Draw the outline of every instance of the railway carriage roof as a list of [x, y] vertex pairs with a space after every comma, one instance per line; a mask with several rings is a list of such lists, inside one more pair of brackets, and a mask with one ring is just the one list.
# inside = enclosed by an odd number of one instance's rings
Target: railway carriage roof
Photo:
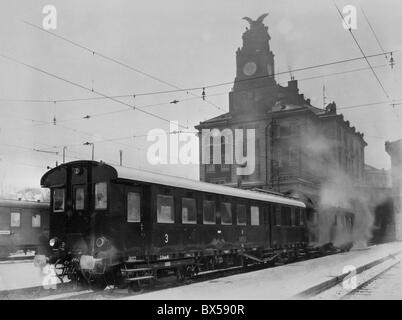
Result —
[[103, 162], [92, 161], [88, 160], [80, 160], [63, 164], [50, 170], [44, 174], [41, 180], [41, 186], [51, 187], [46, 182], [47, 177], [62, 167], [79, 165], [80, 166], [89, 164], [95, 167], [103, 167], [111, 169], [115, 172], [115, 179], [121, 179], [130, 180], [180, 188], [223, 195], [262, 201], [301, 207], [306, 208], [304, 202], [291, 198], [283, 196], [259, 192], [246, 190], [225, 186], [209, 183], [174, 176], [143, 170], [121, 166], [113, 166]]
[[265, 201], [301, 207], [306, 207], [304, 203], [295, 199], [277, 195], [269, 194], [230, 187], [209, 183], [178, 177], [141, 170], [124, 167], [114, 166], [119, 178], [124, 179], [134, 180], [163, 185], [211, 193], [237, 197], [251, 199], [261, 201]]
[[50, 203], [46, 202], [41, 202], [22, 200], [4, 199], [0, 199], [0, 207], [5, 207], [24, 208], [29, 208], [33, 207], [38, 208], [48, 208]]

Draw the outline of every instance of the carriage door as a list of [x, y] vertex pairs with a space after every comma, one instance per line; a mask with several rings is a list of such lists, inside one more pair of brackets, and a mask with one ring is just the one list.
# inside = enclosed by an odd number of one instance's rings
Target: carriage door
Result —
[[270, 247], [271, 245], [271, 228], [270, 230], [271, 221], [270, 216], [271, 218], [270, 211], [270, 207], [271, 206], [267, 205], [263, 208], [263, 218], [264, 238], [264, 243], [265, 247]]
[[87, 203], [86, 198], [87, 193], [86, 192], [86, 186], [82, 184], [80, 185], [73, 185], [72, 191], [73, 193], [73, 209], [74, 211], [72, 217], [70, 218], [70, 222], [73, 226], [74, 232], [80, 233], [84, 233], [90, 224], [88, 211], [86, 207]]
[[127, 228], [125, 228], [127, 234], [123, 236], [125, 243], [125, 248], [144, 248], [145, 242], [146, 233], [145, 226], [145, 212], [146, 208], [143, 189], [140, 187], [127, 187], [125, 200], [126, 204], [126, 213], [125, 211], [126, 218]]

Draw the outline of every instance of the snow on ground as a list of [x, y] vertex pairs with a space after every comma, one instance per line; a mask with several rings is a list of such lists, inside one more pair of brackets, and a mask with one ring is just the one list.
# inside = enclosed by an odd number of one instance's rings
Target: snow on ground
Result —
[[169, 289], [132, 296], [124, 299], [176, 300], [177, 299], [190, 300], [207, 299], [232, 300], [236, 299], [240, 300], [257, 299], [294, 299], [296, 295], [303, 291], [337, 276], [341, 275], [345, 266], [351, 265], [357, 268], [373, 261], [402, 250], [402, 242], [395, 242], [353, 251], [295, 263], [273, 268], [206, 281]]

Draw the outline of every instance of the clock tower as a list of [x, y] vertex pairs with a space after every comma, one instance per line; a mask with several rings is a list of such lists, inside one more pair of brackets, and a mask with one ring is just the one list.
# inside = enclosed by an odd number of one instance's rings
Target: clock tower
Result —
[[274, 102], [274, 98], [277, 88], [274, 76], [274, 55], [270, 49], [269, 43], [270, 37], [268, 33], [268, 27], [263, 24], [263, 20], [269, 14], [263, 14], [255, 21], [247, 17], [243, 18], [249, 22], [249, 29], [248, 26], [242, 36], [243, 42], [243, 46], [236, 51], [236, 76], [233, 88], [229, 95], [230, 113], [243, 113], [268, 111]]

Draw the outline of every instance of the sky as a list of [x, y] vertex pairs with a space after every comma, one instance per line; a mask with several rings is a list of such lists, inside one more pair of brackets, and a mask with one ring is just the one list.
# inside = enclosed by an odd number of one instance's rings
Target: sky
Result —
[[[228, 110], [228, 94], [232, 85], [219, 86], [205, 90], [207, 101], [200, 100], [201, 90], [145, 95], [140, 94], [172, 90], [176, 88], [201, 88], [208, 85], [233, 81], [235, 76], [235, 52], [242, 44], [241, 37], [248, 23], [241, 18], [247, 16], [255, 19], [263, 13], [270, 13], [264, 21], [271, 36], [270, 46], [275, 55], [275, 72], [280, 73], [295, 69], [363, 56], [347, 29], [343, 29], [341, 19], [332, 0], [263, 0], [227, 0], [113, 1], [85, 0], [8, 1], [2, 0], [0, 14], [0, 188], [8, 189], [39, 186], [40, 177], [51, 167], [62, 160], [62, 148], [67, 145], [66, 160], [91, 159], [91, 147], [82, 144], [95, 141], [95, 159], [115, 163], [119, 162], [119, 150], [123, 150], [123, 163], [129, 166], [198, 179], [198, 164], [151, 165], [147, 159], [146, 152], [151, 143], [145, 137], [153, 129], [160, 129], [170, 132], [168, 120], [177, 121], [190, 132], [201, 121], [220, 115]], [[357, 9], [357, 28], [353, 32], [365, 54], [370, 55], [394, 50], [395, 67], [389, 67], [390, 54], [369, 59], [381, 83], [383, 90], [364, 59], [291, 73], [299, 82], [300, 91], [318, 107], [323, 107], [323, 86], [325, 85], [327, 102], [336, 101], [338, 108], [357, 130], [364, 133], [368, 145], [365, 151], [366, 163], [379, 168], [390, 168], [390, 160], [384, 149], [384, 142], [401, 139], [402, 105], [391, 106], [389, 100], [402, 101], [401, 78], [402, 41], [400, 34], [402, 23], [402, 2], [397, 0], [351, 0], [345, 1], [335, 0], [341, 10], [346, 5], [354, 5]], [[40, 27], [46, 14], [42, 13], [44, 6], [51, 4], [57, 9], [57, 24], [54, 32], [91, 50], [84, 50], [29, 25], [25, 21]], [[54, 77], [11, 61], [3, 56], [13, 58], [59, 77]], [[129, 65], [131, 69], [102, 58], [99, 53]], [[289, 73], [276, 76], [278, 83], [285, 83], [291, 78]], [[130, 97], [110, 99], [91, 99], [102, 96], [131, 95]], [[364, 16], [363, 9], [379, 41], [379, 45]], [[129, 108], [131, 104], [153, 115]], [[52, 101], [73, 99], [78, 101]], [[363, 107], [346, 108], [363, 104]]]

